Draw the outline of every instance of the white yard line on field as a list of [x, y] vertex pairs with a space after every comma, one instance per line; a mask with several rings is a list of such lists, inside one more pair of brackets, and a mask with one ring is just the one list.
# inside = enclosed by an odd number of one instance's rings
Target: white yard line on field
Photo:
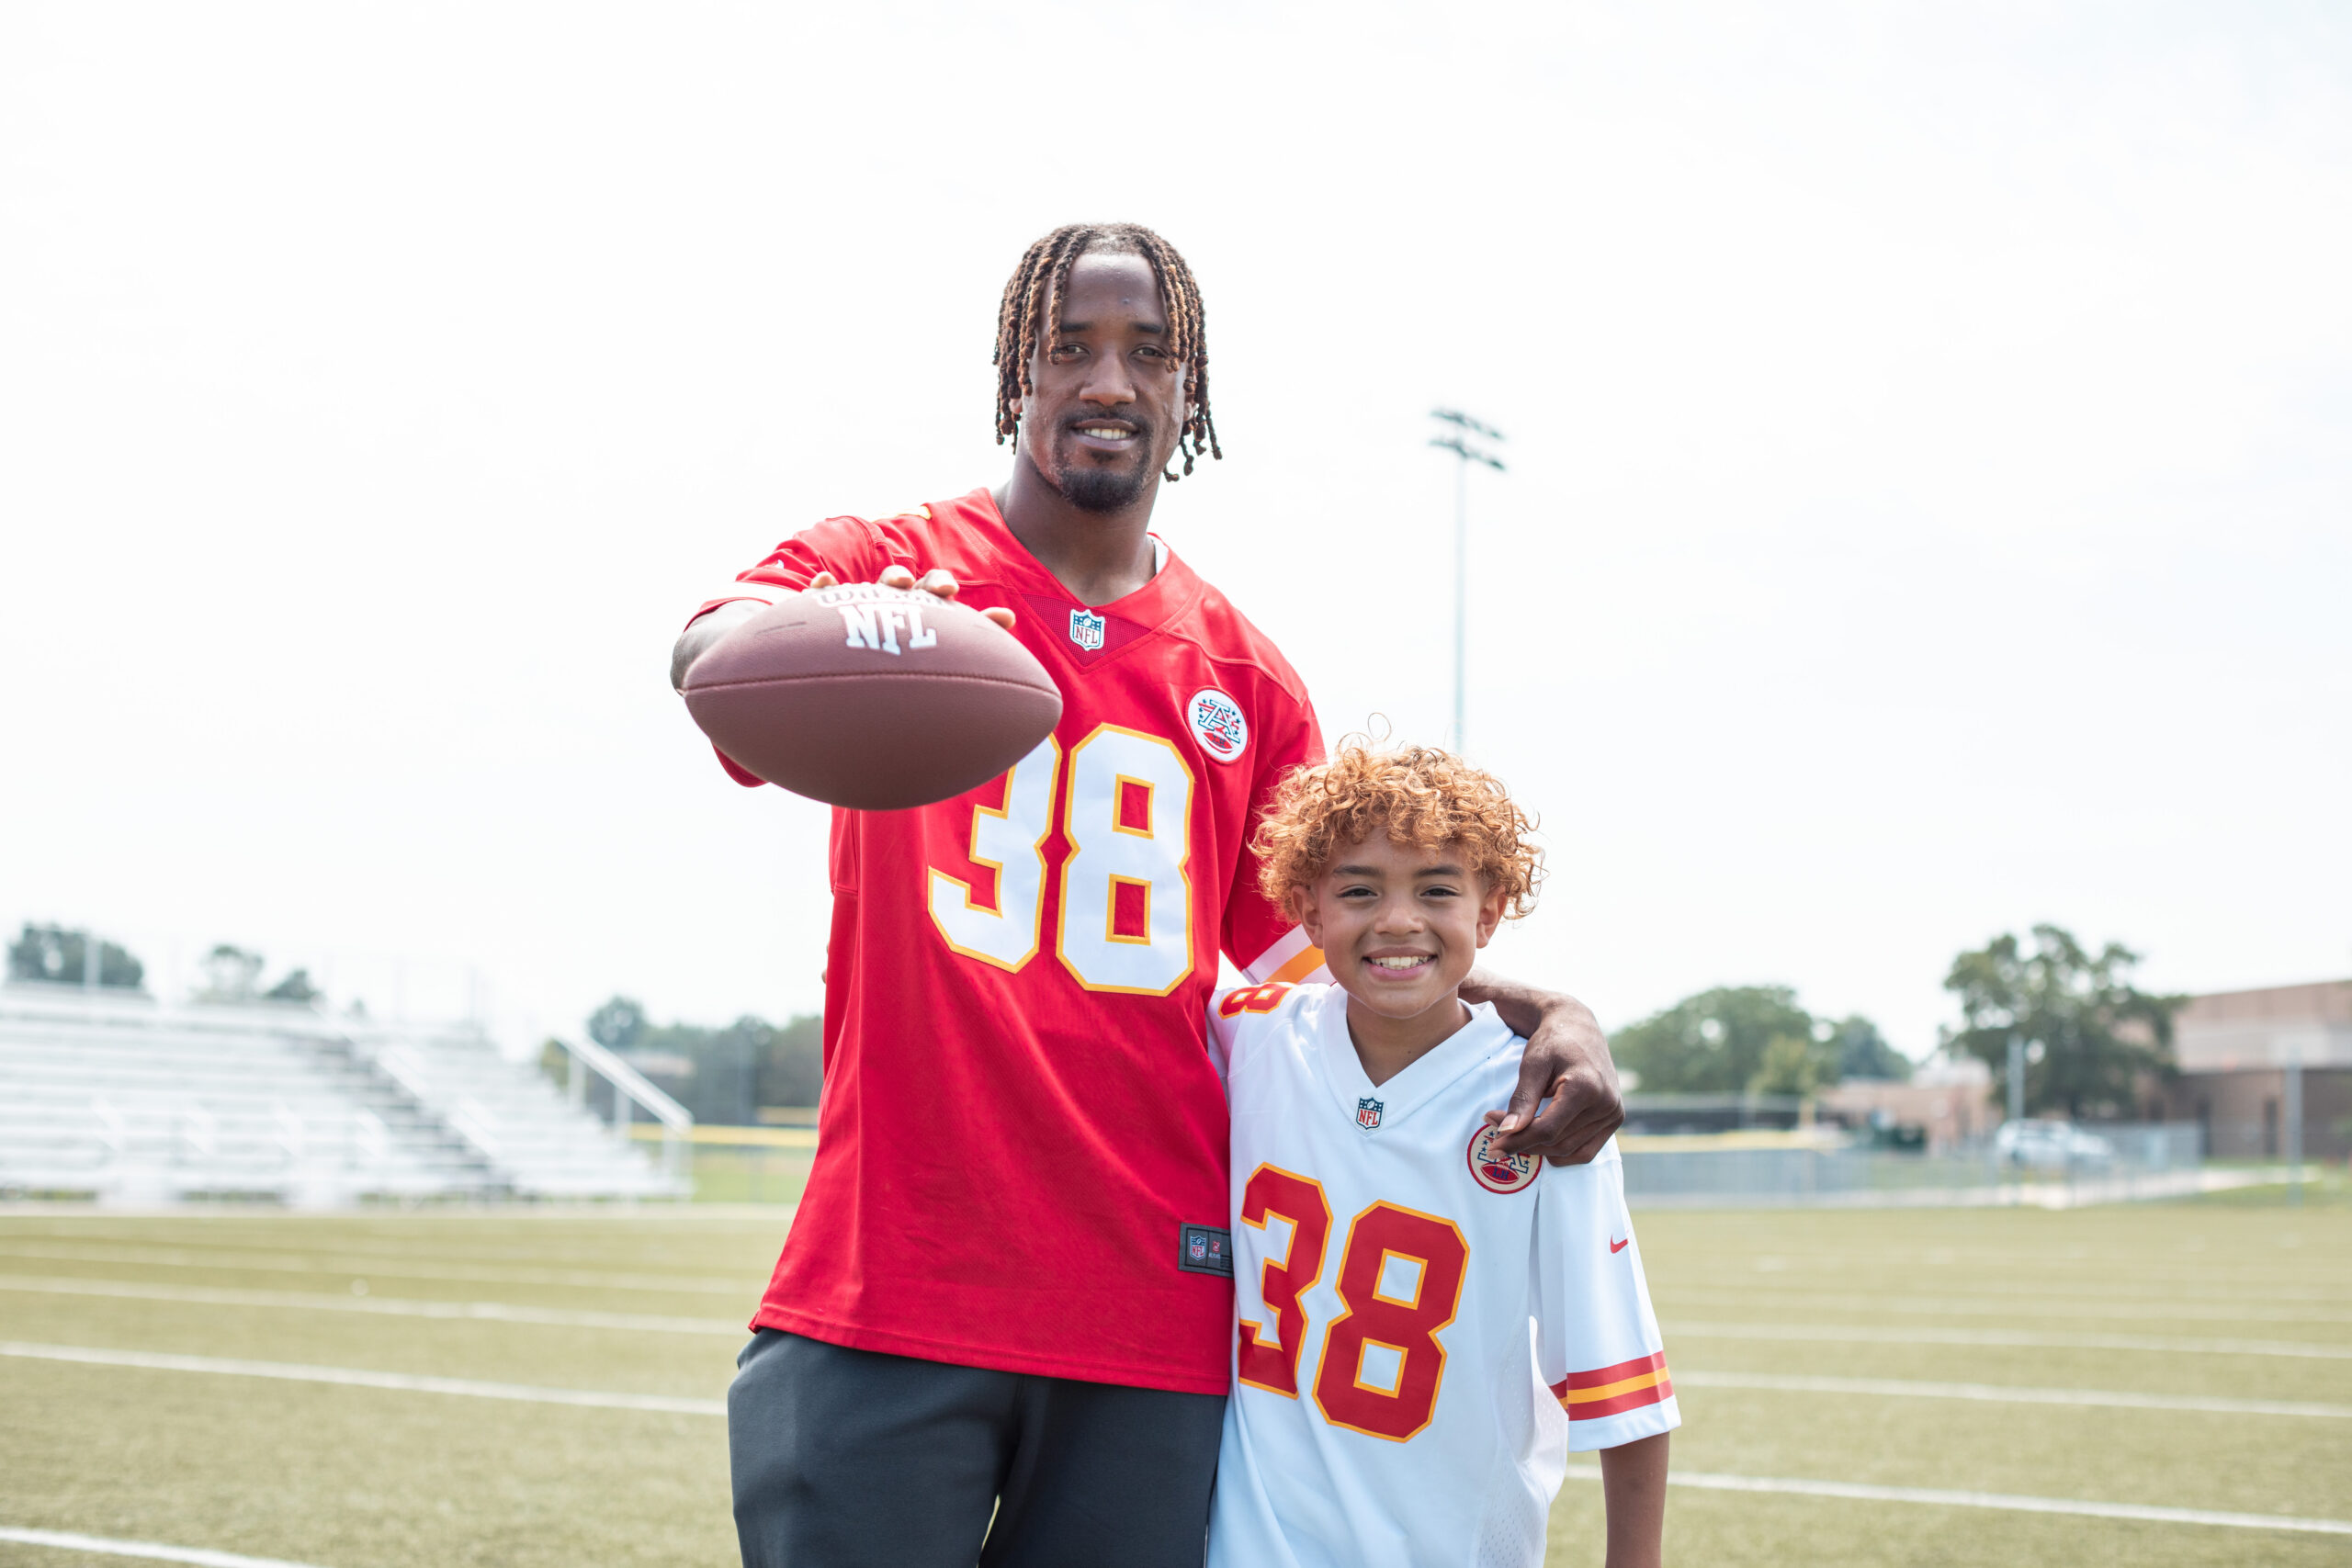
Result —
[[[80, 1364], [243, 1376], [552, 1404], [723, 1416], [724, 1400], [573, 1390], [383, 1372], [367, 1370], [0, 1341], [0, 1356]], [[1669, 1474], [1669, 1483], [1702, 1489], [1788, 1494], [2149, 1521], [2352, 1535], [2352, 1522], [1973, 1492], [1883, 1486], [1861, 1483], [1680, 1472]], [[80, 1549], [233, 1568], [303, 1568], [219, 1553], [199, 1553], [166, 1546], [130, 1551], [131, 1542]], [[53, 1545], [82, 1540], [44, 1532], [0, 1532], [0, 1539]], [[1600, 1480], [1598, 1466], [1570, 1466], [1569, 1474], [1578, 1479]]]
[[62, 1247], [0, 1241], [0, 1256], [55, 1262], [117, 1263], [146, 1268], [191, 1268], [234, 1273], [252, 1271], [553, 1285], [570, 1288], [623, 1290], [676, 1293], [711, 1292], [736, 1295], [763, 1288], [765, 1281], [708, 1276], [614, 1273], [566, 1269], [495, 1267], [422, 1259], [427, 1267], [403, 1267], [399, 1258], [336, 1254], [203, 1252], [173, 1248]]
[[0, 1291], [201, 1304], [334, 1311], [448, 1320], [490, 1321], [528, 1325], [715, 1336], [743, 1339], [751, 1333], [743, 1321], [619, 1314], [529, 1306], [496, 1302], [461, 1302], [190, 1286], [154, 1285], [133, 1281], [0, 1274]]
[[[159, 1285], [136, 1282], [0, 1275], [0, 1291], [198, 1304], [368, 1314], [450, 1321], [480, 1321], [635, 1332], [674, 1333], [741, 1339], [750, 1331], [733, 1320], [667, 1317], [532, 1307], [495, 1302], [457, 1302]], [[2208, 1413], [2352, 1419], [2352, 1405], [1987, 1383], [1850, 1378], [1676, 1369], [1677, 1382], [1690, 1387], [1931, 1398], [2087, 1407], [2138, 1408]]]
[[2216, 1320], [2226, 1322], [2335, 1325], [2352, 1324], [2352, 1311], [2213, 1301], [2150, 1302], [2062, 1300], [2018, 1301], [1962, 1292], [1920, 1295], [1782, 1290], [1762, 1284], [1752, 1288], [1681, 1290], [1675, 1296], [1699, 1309], [1730, 1304], [1751, 1310], [1760, 1308], [1796, 1312], [1825, 1305], [1896, 1314], [2068, 1318], [2191, 1322]]
[[725, 1416], [725, 1400], [559, 1388], [389, 1372], [368, 1370], [130, 1350], [0, 1341], [0, 1357], [92, 1365], [242, 1376], [539, 1404], [702, 1416]]
[[1862, 1325], [1746, 1324], [1678, 1320], [1667, 1325], [1667, 1336], [1702, 1338], [2075, 1349], [2108, 1349], [2177, 1354], [2222, 1354], [2328, 1359], [2352, 1359], [2352, 1345], [2255, 1339], [2177, 1337], [2098, 1334], [2053, 1334], [1996, 1329], [1916, 1329]]
[[0, 1543], [49, 1547], [90, 1554], [117, 1556], [195, 1565], [198, 1568], [311, 1568], [311, 1565], [203, 1549], [184, 1548], [157, 1543], [101, 1538], [78, 1533], [0, 1527]]
[[[2084, 1517], [2146, 1522], [2352, 1536], [2352, 1521], [1987, 1493], [1893, 1486], [1804, 1479], [1759, 1477], [1690, 1472], [1668, 1472], [1668, 1484], [1707, 1490], [1779, 1494]], [[1567, 1472], [1571, 1479], [1598, 1482], [1602, 1472], [1598, 1466], [1571, 1465]]]
[[2086, 1407], [2143, 1409], [2206, 1413], [2352, 1419], [2352, 1405], [2207, 1396], [1977, 1383], [1740, 1372], [1687, 1371], [1678, 1369], [1671, 1373], [1676, 1386], [1940, 1399]]

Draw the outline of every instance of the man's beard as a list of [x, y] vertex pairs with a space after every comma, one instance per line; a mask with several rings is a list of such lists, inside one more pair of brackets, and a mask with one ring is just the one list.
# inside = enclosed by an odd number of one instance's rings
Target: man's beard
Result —
[[1151, 459], [1156, 444], [1152, 426], [1129, 414], [1126, 418], [1137, 424], [1137, 447], [1129, 468], [1105, 468], [1079, 454], [1066, 459], [1057, 452], [1053, 483], [1066, 500], [1082, 512], [1103, 513], [1123, 510], [1141, 499], [1150, 485], [1156, 466]]
[[1064, 468], [1057, 486], [1066, 500], [1081, 511], [1101, 513], [1114, 513], [1131, 505], [1142, 496], [1149, 482], [1150, 468], [1148, 460], [1125, 470]]

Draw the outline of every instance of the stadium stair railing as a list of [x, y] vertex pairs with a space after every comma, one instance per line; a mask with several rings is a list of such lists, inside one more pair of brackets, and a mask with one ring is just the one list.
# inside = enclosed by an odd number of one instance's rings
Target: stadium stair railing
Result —
[[615, 1089], [615, 1131], [624, 1138], [629, 1137], [630, 1102], [642, 1106], [662, 1127], [662, 1168], [673, 1179], [685, 1179], [685, 1160], [693, 1139], [694, 1117], [682, 1105], [639, 1073], [636, 1068], [594, 1040], [574, 1041], [556, 1036], [556, 1042], [567, 1054], [566, 1095], [576, 1108], [584, 1102], [587, 1073], [592, 1071], [605, 1077]]

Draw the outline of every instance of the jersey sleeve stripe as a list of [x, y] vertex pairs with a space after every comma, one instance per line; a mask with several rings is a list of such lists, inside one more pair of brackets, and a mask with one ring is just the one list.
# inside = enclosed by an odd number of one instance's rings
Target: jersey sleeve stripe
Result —
[[1554, 1392], [1564, 1396], [1570, 1390], [1600, 1389], [1652, 1371], [1662, 1373], [1666, 1371], [1666, 1358], [1662, 1351], [1592, 1371], [1571, 1372], [1561, 1383], [1554, 1385]]
[[1585, 1372], [1573, 1373], [1550, 1388], [1569, 1416], [1571, 1422], [1598, 1419], [1656, 1404], [1674, 1395], [1663, 1352], [1654, 1355]]
[[1243, 972], [1252, 983], [1264, 983], [1277, 977], [1277, 972], [1283, 969], [1303, 953], [1315, 951], [1303, 928], [1294, 925], [1279, 939], [1255, 958], [1243, 966]]
[[1577, 1404], [1606, 1403], [1622, 1395], [1655, 1387], [1666, 1380], [1667, 1374], [1661, 1369], [1594, 1388], [1568, 1388], [1557, 1395], [1563, 1404], [1572, 1408]]
[[1322, 969], [1325, 960], [1320, 950], [1310, 945], [1282, 964], [1267, 978], [1270, 983], [1289, 984], [1306, 981]]
[[1571, 1423], [1602, 1418], [1659, 1404], [1674, 1394], [1670, 1382], [1662, 1375], [1650, 1386], [1630, 1391], [1607, 1399], [1585, 1404], [1564, 1404]]

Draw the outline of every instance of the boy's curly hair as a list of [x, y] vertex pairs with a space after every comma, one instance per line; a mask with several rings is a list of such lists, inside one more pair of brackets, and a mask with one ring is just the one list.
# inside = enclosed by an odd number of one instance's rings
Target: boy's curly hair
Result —
[[1251, 845], [1261, 858], [1260, 883], [1268, 898], [1287, 910], [1298, 891], [1313, 885], [1339, 852], [1383, 828], [1394, 841], [1418, 850], [1456, 842], [1488, 889], [1505, 892], [1505, 918], [1519, 919], [1532, 910], [1544, 872], [1542, 850], [1530, 840], [1536, 822], [1511, 801], [1498, 779], [1444, 750], [1425, 747], [1377, 750], [1365, 738], [1351, 736], [1324, 764], [1295, 769], [1282, 781], [1269, 813], [1256, 829]]

